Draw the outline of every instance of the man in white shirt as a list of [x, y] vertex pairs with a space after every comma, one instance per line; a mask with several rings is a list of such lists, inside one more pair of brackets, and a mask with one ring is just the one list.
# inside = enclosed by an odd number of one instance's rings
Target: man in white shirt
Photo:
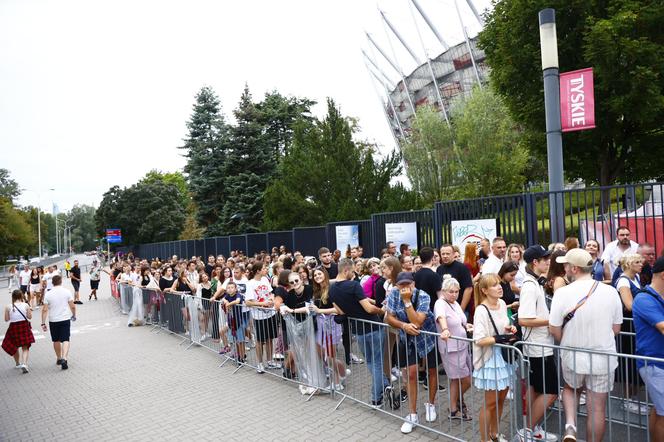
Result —
[[[557, 257], [557, 262], [565, 264], [566, 276], [572, 283], [557, 290], [552, 303], [549, 322], [549, 330], [562, 347], [573, 347], [580, 351], [561, 351], [562, 371], [565, 385], [563, 392], [563, 401], [566, 420], [564, 441], [576, 441], [576, 409], [579, 395], [584, 385], [587, 391], [588, 416], [587, 421], [587, 435], [594, 435], [594, 440], [602, 440], [605, 431], [606, 405], [608, 394], [612, 389], [617, 365], [617, 357], [605, 355], [617, 353], [615, 337], [619, 332], [623, 321], [622, 306], [618, 292], [611, 286], [594, 281], [591, 274], [593, 262], [591, 255], [583, 249], [576, 248], [567, 252], [565, 256]], [[592, 354], [583, 350], [595, 351], [603, 354]]]
[[[70, 329], [71, 321], [76, 321], [76, 308], [73, 295], [69, 290], [61, 286], [62, 280], [62, 276], [56, 275], [52, 277], [53, 288], [44, 296], [44, 305], [41, 316], [42, 324], [41, 322], [42, 329], [45, 333], [50, 327], [50, 332], [53, 343], [53, 347], [57, 358], [56, 364], [61, 366], [62, 370], [68, 369], [68, 364], [67, 360], [70, 343]], [[48, 329], [45, 322], [48, 313], [49, 324]]]
[[505, 240], [501, 237], [495, 237], [492, 242], [492, 252], [482, 266], [481, 273], [484, 275], [491, 273], [498, 274], [499, 271], [504, 261], [505, 256], [506, 252], [506, 244]]
[[47, 268], [47, 272], [43, 275], [43, 278], [46, 283], [46, 292], [50, 291], [53, 287], [53, 285], [52, 281], [53, 277], [57, 275], [53, 270], [53, 269], [52, 265]]
[[609, 243], [602, 254], [600, 259], [603, 263], [604, 267], [604, 280], [611, 280], [614, 273], [619, 266], [620, 258], [626, 253], [637, 253], [638, 247], [638, 243], [630, 240], [630, 235], [631, 233], [628, 227], [624, 226], [619, 226], [617, 232], [617, 239]]
[[19, 283], [20, 289], [23, 293], [24, 297], [27, 294], [28, 290], [28, 285], [30, 284], [31, 272], [31, 271], [28, 264], [26, 264], [25, 266], [24, 264], [24, 268], [19, 274]]
[[523, 255], [526, 266], [525, 275], [521, 289], [518, 313], [518, 323], [522, 326], [523, 340], [536, 345], [524, 345], [523, 349], [524, 353], [528, 358], [530, 371], [530, 390], [526, 396], [528, 401], [527, 409], [528, 419], [528, 428], [518, 430], [521, 440], [531, 440], [556, 441], [558, 437], [545, 431], [539, 424], [543, 419], [548, 408], [552, 406], [556, 399], [559, 391], [557, 375], [558, 371], [553, 351], [554, 340], [548, 329], [549, 323], [549, 310], [547, 306], [544, 290], [540, 282], [540, 278], [547, 275], [549, 269], [551, 252], [537, 243], [526, 250]]

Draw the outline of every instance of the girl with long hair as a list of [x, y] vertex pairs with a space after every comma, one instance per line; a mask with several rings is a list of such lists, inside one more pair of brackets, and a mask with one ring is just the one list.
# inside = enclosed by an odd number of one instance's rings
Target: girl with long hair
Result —
[[[2, 347], [8, 354], [14, 358], [16, 364], [15, 368], [21, 369], [23, 373], [28, 373], [29, 370], [27, 365], [28, 361], [30, 345], [36, 341], [32, 332], [30, 321], [32, 317], [32, 312], [29, 305], [25, 303], [22, 291], [19, 289], [12, 291], [12, 303], [4, 308], [4, 321], [10, 323], [2, 343]], [[19, 349], [21, 349], [21, 353], [19, 355]]]

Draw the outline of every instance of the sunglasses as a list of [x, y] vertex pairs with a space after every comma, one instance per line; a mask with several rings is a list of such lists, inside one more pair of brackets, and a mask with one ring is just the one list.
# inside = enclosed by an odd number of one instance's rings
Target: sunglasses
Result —
[[299, 283], [300, 281], [300, 279], [293, 279], [295, 280], [290, 280], [289, 283], [292, 284]]

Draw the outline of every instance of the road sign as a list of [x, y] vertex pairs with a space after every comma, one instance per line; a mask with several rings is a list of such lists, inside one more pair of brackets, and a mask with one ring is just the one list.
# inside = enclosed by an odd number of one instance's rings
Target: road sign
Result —
[[122, 242], [121, 229], [106, 229], [106, 238], [108, 243], [120, 243]]

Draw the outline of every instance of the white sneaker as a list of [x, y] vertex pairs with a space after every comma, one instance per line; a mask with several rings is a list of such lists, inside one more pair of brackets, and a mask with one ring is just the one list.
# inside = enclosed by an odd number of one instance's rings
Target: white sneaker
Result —
[[581, 393], [579, 399], [579, 405], [581, 406], [586, 405], [586, 395], [585, 393]]
[[434, 422], [437, 418], [436, 408], [434, 404], [425, 403], [425, 418], [427, 422]]
[[351, 370], [347, 368], [346, 371], [346, 377], [350, 376], [352, 374]]
[[506, 397], [507, 400], [513, 400], [514, 394], [513, 396], [513, 391], [510, 389], [507, 394]]
[[333, 387], [335, 391], [342, 391], [344, 390], [344, 386], [340, 383], [339, 384], [335, 384]]
[[284, 355], [281, 353], [274, 353], [273, 355], [273, 359], [277, 359], [282, 360], [284, 359]]
[[16, 369], [20, 369], [22, 368], [22, 364], [16, 364], [14, 368]]
[[258, 363], [256, 369], [257, 373], [262, 374], [264, 373], [264, 367], [262, 363]]
[[267, 366], [268, 369], [280, 369], [282, 368], [282, 364], [274, 362], [275, 361], [268, 361]]
[[24, 364], [21, 367], [23, 375], [24, 374], [25, 374], [29, 372], [28, 366]]
[[205, 334], [203, 334], [200, 339], [200, 342], [204, 342], [207, 338], [207, 335]]
[[363, 364], [364, 362], [364, 360], [351, 353], [350, 356], [351, 365], [352, 364]]
[[401, 428], [401, 432], [405, 434], [408, 434], [412, 432], [414, 426], [413, 424], [419, 423], [417, 414], [409, 414], [409, 415], [405, 417], [405, 421], [402, 425]]
[[401, 372], [398, 368], [394, 367], [391, 370], [392, 375], [398, 378], [401, 377]]
[[391, 374], [390, 377], [391, 382], [394, 383], [397, 381], [397, 377], [395, 376], [393, 375], [395, 374]]
[[532, 433], [532, 439], [536, 441], [558, 442], [558, 436], [553, 433], [546, 432], [540, 425], [536, 425]]

